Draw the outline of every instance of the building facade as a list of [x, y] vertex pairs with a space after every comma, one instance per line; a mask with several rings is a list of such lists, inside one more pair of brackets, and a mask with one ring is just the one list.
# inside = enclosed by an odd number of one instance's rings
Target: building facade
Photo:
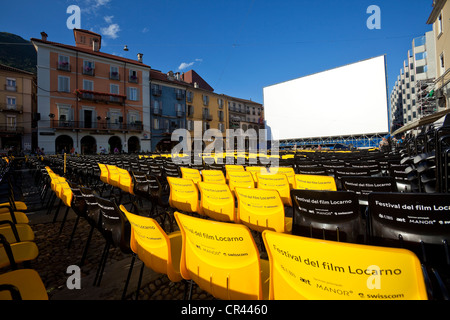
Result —
[[408, 51], [407, 58], [404, 62], [391, 93], [390, 97], [391, 111], [391, 131], [395, 131], [403, 126], [412, 124], [424, 117], [435, 111], [435, 97], [433, 92], [436, 75], [435, 44], [432, 30], [423, 36], [414, 38], [412, 42], [412, 48]]
[[18, 154], [22, 152], [27, 153], [32, 152], [37, 146], [33, 143], [34, 117], [36, 110], [36, 79], [35, 74], [15, 68], [0, 64], [0, 153], [8, 154], [9, 153]]
[[150, 67], [142, 62], [142, 54], [138, 54], [138, 60], [127, 59], [101, 52], [101, 35], [86, 30], [74, 29], [75, 46], [67, 45], [48, 41], [46, 33], [41, 33], [42, 39], [30, 39], [37, 52], [37, 74], [38, 80], [37, 101], [40, 118], [38, 122], [38, 145], [50, 154], [74, 151], [81, 154], [96, 154], [104, 150], [111, 152], [117, 151], [130, 152], [146, 151], [151, 149], [150, 136], [150, 91], [149, 87]]
[[434, 89], [436, 94], [437, 104], [437, 112], [445, 112], [448, 108], [450, 101], [450, 70], [448, 61], [450, 60], [450, 40], [449, 36], [450, 32], [450, 3], [445, 0], [433, 0], [433, 9], [428, 19], [427, 24], [433, 25], [433, 37], [435, 41], [436, 78], [434, 82]]
[[186, 129], [186, 84], [181, 79], [179, 73], [169, 72], [165, 74], [157, 70], [151, 70], [150, 90], [151, 108], [150, 114], [152, 151], [171, 151], [173, 147], [177, 142], [171, 142], [171, 136], [172, 132], [177, 129]]

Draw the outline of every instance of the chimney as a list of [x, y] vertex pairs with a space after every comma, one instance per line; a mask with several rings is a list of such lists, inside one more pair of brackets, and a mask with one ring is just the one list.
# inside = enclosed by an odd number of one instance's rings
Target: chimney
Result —
[[47, 39], [48, 35], [43, 31], [42, 33], [41, 31], [41, 38], [43, 41], [47, 41]]
[[143, 54], [142, 53], [138, 53], [137, 55], [138, 59], [138, 61], [142, 63], [144, 61], [142, 60]]
[[99, 50], [99, 41], [97, 39], [93, 39], [92, 44], [93, 47], [92, 48], [94, 52], [98, 52]]

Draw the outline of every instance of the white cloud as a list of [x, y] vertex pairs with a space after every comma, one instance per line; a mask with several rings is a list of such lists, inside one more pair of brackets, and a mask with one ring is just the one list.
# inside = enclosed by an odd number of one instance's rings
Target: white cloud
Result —
[[204, 60], [202, 59], [197, 58], [197, 59], [194, 60], [194, 61], [186, 63], [187, 62], [183, 62], [179, 65], [178, 70], [183, 70], [193, 66], [196, 62], [201, 62]]
[[150, 30], [146, 27], [145, 27], [142, 29], [142, 33], [146, 33]]
[[118, 32], [120, 32], [120, 28], [118, 24], [111, 24], [106, 28], [101, 28], [101, 31], [103, 35], [109, 37], [113, 39], [116, 39], [118, 36]]
[[112, 24], [112, 18], [113, 20], [114, 16], [105, 16], [104, 19], [106, 23], [111, 24]]

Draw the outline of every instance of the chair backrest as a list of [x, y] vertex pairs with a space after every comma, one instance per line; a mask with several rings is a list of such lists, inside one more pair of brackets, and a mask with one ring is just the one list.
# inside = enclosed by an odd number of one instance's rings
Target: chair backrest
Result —
[[295, 174], [295, 189], [304, 190], [321, 190], [336, 191], [337, 189], [335, 178], [331, 176], [323, 175], [313, 175]]
[[[369, 200], [370, 232], [370, 241], [374, 244], [386, 245], [398, 247], [405, 247], [414, 251], [423, 262], [450, 266], [450, 258], [448, 244], [450, 241], [450, 198], [448, 194], [400, 193], [369, 193]], [[434, 250], [435, 247], [440, 249]]]
[[109, 184], [109, 173], [107, 168], [105, 164], [101, 163], [97, 163], [100, 170], [100, 180], [105, 183], [108, 184]]
[[119, 188], [123, 191], [129, 193], [133, 195], [134, 193], [134, 188], [132, 176], [130, 175], [129, 171], [121, 168], [117, 168], [117, 169], [119, 176]]
[[96, 199], [102, 216], [101, 219], [101, 228], [103, 229], [105, 237], [115, 246], [121, 249], [122, 252], [127, 253], [131, 253], [130, 243], [131, 231], [131, 227], [129, 222], [125, 216], [122, 212], [113, 201], [96, 196]]
[[232, 171], [228, 173], [228, 184], [233, 195], [235, 194], [235, 189], [236, 187], [249, 188], [253, 188], [255, 187], [255, 183], [253, 177], [251, 173], [246, 171]]
[[223, 221], [236, 221], [235, 203], [235, 199], [232, 194], [227, 184], [221, 183], [199, 182], [198, 186], [201, 196], [199, 211], [203, 214], [212, 218], [216, 220]]
[[341, 191], [298, 190], [297, 190], [292, 190], [291, 195], [293, 203], [293, 219], [292, 234], [337, 241], [357, 243], [365, 243], [365, 227], [361, 218], [357, 195], [353, 192]]
[[131, 225], [131, 235], [130, 244], [131, 248], [144, 262], [147, 267], [159, 273], [166, 274], [172, 282], [178, 282], [182, 279], [179, 268], [181, 252], [181, 243], [172, 247], [169, 236], [161, 227], [157, 221], [151, 218], [137, 215], [129, 212], [122, 204], [119, 209], [124, 213]]
[[263, 239], [269, 256], [270, 266], [270, 299], [283, 300], [299, 299], [322, 300], [364, 300], [385, 299], [390, 300], [427, 299], [426, 287], [419, 260], [412, 252], [402, 249], [386, 248], [315, 239], [267, 231], [263, 231]]
[[85, 187], [80, 187], [80, 191], [85, 201], [87, 208], [86, 214], [89, 222], [91, 223], [89, 224], [96, 226], [96, 227], [100, 227], [101, 217], [102, 216], [97, 201], [95, 194], [92, 189]]
[[201, 288], [217, 298], [225, 300], [263, 300], [263, 288], [259, 253], [254, 240], [248, 228], [239, 224], [220, 222], [192, 217], [175, 212], [175, 217], [182, 233], [183, 242], [180, 268], [181, 274], [185, 280], [192, 280]]
[[353, 177], [347, 176], [341, 177], [342, 189], [349, 191], [354, 191], [358, 196], [360, 204], [367, 205], [368, 198], [368, 194], [372, 192], [397, 192], [397, 184], [394, 178], [389, 176], [376, 177], [368, 176], [357, 176]]
[[247, 166], [246, 168], [245, 166], [245, 171], [251, 172], [255, 182], [257, 182], [257, 175], [260, 174], [268, 174], [269, 172], [267, 168], [263, 166]]
[[221, 183], [226, 184], [226, 180], [222, 170], [218, 170], [208, 169], [207, 170], [203, 170], [201, 174], [202, 174], [202, 178], [204, 182], [215, 183]]
[[113, 186], [115, 187], [119, 187], [119, 178], [120, 180], [119, 174], [118, 167], [114, 165], [107, 164], [106, 166], [108, 170], [108, 183]]
[[279, 193], [275, 190], [269, 190], [254, 188], [252, 189], [236, 187], [236, 193], [238, 205], [237, 210], [237, 222], [244, 224], [253, 230], [260, 232], [264, 230], [269, 229], [279, 232], [287, 232], [284, 207]]
[[68, 183], [72, 191], [73, 197], [72, 204], [72, 208], [77, 215], [81, 215], [83, 216], [85, 215], [87, 210], [87, 206], [82, 193], [81, 194], [80, 186], [72, 181], [68, 181]]
[[172, 177], [167, 177], [168, 182], [170, 187], [170, 192], [169, 203], [171, 207], [185, 212], [198, 212], [199, 204], [199, 196], [198, 189], [196, 185], [192, 179], [188, 179]]
[[202, 177], [200, 171], [201, 170], [185, 167], [181, 167], [180, 170], [181, 170], [182, 178], [187, 179], [191, 179], [196, 184], [202, 181]]
[[292, 206], [292, 203], [290, 194], [291, 188], [287, 176], [284, 174], [258, 174], [257, 177], [258, 177], [257, 184], [257, 188], [264, 189], [270, 189], [277, 190], [279, 193], [283, 204], [288, 206]]
[[286, 175], [290, 185], [290, 188], [293, 189], [295, 188], [295, 171], [293, 167], [270, 167], [269, 170], [270, 173], [275, 174], [284, 174]]
[[147, 180], [147, 174], [143, 172], [137, 171], [132, 171], [133, 183], [133, 194], [137, 195], [141, 197], [148, 198], [149, 194], [149, 184]]
[[229, 178], [229, 174], [230, 172], [239, 171], [245, 171], [245, 167], [243, 165], [225, 164], [225, 175], [228, 182]]

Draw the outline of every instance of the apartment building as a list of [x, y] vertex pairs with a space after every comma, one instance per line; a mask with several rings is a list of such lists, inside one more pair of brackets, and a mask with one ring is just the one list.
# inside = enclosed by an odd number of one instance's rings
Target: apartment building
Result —
[[74, 29], [75, 46], [47, 41], [47, 34], [41, 33], [42, 39], [31, 38], [31, 41], [37, 52], [37, 102], [40, 119], [38, 123], [38, 145], [48, 154], [67, 152], [74, 148], [75, 152], [82, 154], [92, 154], [99, 153], [101, 147], [111, 152], [117, 149], [124, 152], [151, 151], [150, 128], [150, 66], [144, 64], [140, 53], [136, 61], [101, 52], [101, 35], [87, 30]]
[[435, 59], [437, 63], [436, 70], [436, 78], [434, 82], [437, 101], [437, 112], [445, 113], [448, 108], [450, 100], [450, 70], [448, 61], [450, 60], [450, 4], [445, 0], [433, 0], [433, 8], [427, 21], [427, 24], [433, 25], [433, 37], [435, 41]]
[[421, 36], [413, 39], [412, 44], [412, 48], [408, 50], [407, 59], [403, 61], [403, 66], [392, 90], [390, 95], [391, 111], [391, 129], [394, 131], [406, 125], [410, 125], [431, 113], [436, 111], [436, 99], [433, 92], [436, 75], [435, 44], [432, 30]]
[[151, 132], [151, 151], [170, 151], [178, 142], [171, 141], [171, 135], [174, 130], [186, 128], [186, 83], [182, 81], [180, 73], [174, 73], [171, 71], [165, 74], [160, 71], [151, 69], [150, 73], [151, 77], [150, 84], [151, 94], [150, 92], [151, 108], [150, 114]]
[[211, 137], [204, 137], [204, 133], [210, 129], [218, 129], [217, 134], [222, 134], [225, 149], [226, 130], [229, 125], [228, 117], [229, 118], [227, 105], [228, 103], [226, 95], [214, 93], [213, 88], [194, 71], [191, 70], [186, 73], [182, 74], [182, 79], [189, 85], [186, 89], [186, 129], [189, 131], [191, 139], [191, 146], [193, 146], [194, 140], [201, 140], [202, 150], [215, 140]]
[[10, 152], [17, 155], [21, 152], [30, 153], [36, 146], [33, 142], [33, 116], [36, 111], [36, 78], [35, 74], [5, 65], [0, 64], [0, 153], [8, 154]]

